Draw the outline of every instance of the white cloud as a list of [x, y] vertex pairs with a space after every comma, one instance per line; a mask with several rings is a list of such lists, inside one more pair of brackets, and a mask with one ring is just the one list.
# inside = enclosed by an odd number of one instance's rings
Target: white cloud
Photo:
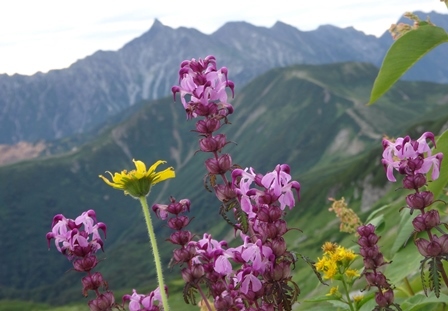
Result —
[[205, 33], [212, 33], [227, 21], [246, 21], [255, 25], [270, 27], [279, 20], [305, 31], [314, 29], [323, 24], [331, 24], [341, 27], [352, 26], [369, 34], [380, 35], [406, 11], [414, 10], [447, 12], [445, 5], [435, 0], [424, 2], [420, 0], [338, 0], [321, 0], [317, 2], [282, 0], [269, 1], [239, 0], [228, 0], [224, 2], [211, 2], [207, 0], [177, 0], [165, 1], [129, 0], [84, 0], [72, 1], [50, 0], [16, 0], [0, 2], [0, 73], [11, 73], [33, 74], [34, 72], [67, 67], [75, 61], [99, 50], [117, 50], [126, 43], [148, 30], [156, 17], [164, 24], [174, 28], [182, 26], [195, 28]]

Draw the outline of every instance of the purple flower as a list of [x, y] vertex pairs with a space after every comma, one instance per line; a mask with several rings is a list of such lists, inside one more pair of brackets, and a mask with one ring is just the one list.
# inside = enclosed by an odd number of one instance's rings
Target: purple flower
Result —
[[98, 231], [101, 229], [106, 236], [106, 225], [101, 222], [96, 223], [96, 216], [93, 210], [88, 211], [84, 212], [74, 220], [68, 219], [61, 214], [55, 216], [52, 223], [52, 232], [47, 233], [46, 237], [49, 245], [51, 239], [55, 239], [55, 245], [59, 252], [67, 256], [69, 260], [70, 260], [77, 256], [84, 257], [95, 253], [98, 249], [103, 248], [103, 242]]
[[443, 158], [443, 154], [439, 153], [435, 155], [431, 155], [431, 150], [428, 144], [427, 140], [431, 141], [435, 147], [434, 135], [430, 132], [425, 132], [420, 138], [415, 141], [408, 136], [398, 138], [393, 142], [383, 138], [383, 147], [384, 149], [382, 162], [385, 168], [387, 177], [390, 181], [395, 182], [396, 180], [393, 174], [394, 169], [403, 174], [413, 175], [419, 173], [426, 174], [432, 169], [431, 178], [434, 180], [438, 178], [440, 171], [440, 165]]
[[247, 194], [253, 181], [255, 180], [256, 175], [253, 168], [247, 168], [243, 170], [241, 169], [235, 169], [232, 173], [232, 178], [236, 193], [239, 197], [240, 202], [242, 210], [247, 213], [249, 217], [253, 217], [255, 215], [252, 211], [252, 204], [250, 198]]
[[262, 244], [261, 240], [257, 239], [256, 243], [251, 243], [248, 236], [244, 236], [244, 244], [238, 247], [228, 250], [228, 252], [239, 254], [239, 256], [249, 265], [250, 263], [252, 270], [257, 272], [262, 273], [270, 267], [273, 253], [271, 248]]
[[[134, 288], [132, 295], [126, 295], [122, 297], [123, 303], [129, 300], [129, 311], [159, 311], [160, 307], [155, 302], [161, 302], [161, 296], [159, 288], [158, 288], [153, 291], [147, 295], [139, 294], [137, 292]], [[165, 290], [166, 292], [166, 287]]]
[[227, 247], [227, 242], [225, 241], [218, 242], [217, 240], [213, 239], [212, 238], [211, 234], [205, 233], [204, 232], [203, 238], [197, 242], [196, 243], [197, 252], [198, 254], [202, 254], [209, 258], [213, 258], [217, 255], [221, 255], [224, 251], [223, 247]]
[[[227, 68], [223, 67], [218, 70], [216, 66], [216, 60], [214, 56], [207, 56], [206, 58], [197, 60], [193, 59], [189, 61], [187, 60], [182, 62], [179, 72], [179, 85], [172, 88], [173, 95], [175, 100], [176, 93], [180, 93], [181, 101], [187, 113], [188, 118], [194, 118], [200, 115], [204, 115], [204, 111], [208, 110], [207, 105], [211, 102], [217, 102], [219, 107], [216, 112], [205, 112], [207, 114], [215, 114], [222, 115], [225, 109], [224, 118], [228, 113], [232, 113], [233, 109], [227, 102], [227, 97], [226, 88], [229, 87], [233, 95], [234, 89], [234, 85], [232, 81], [228, 80], [227, 76], [228, 72]], [[186, 98], [188, 94], [190, 96], [188, 103]]]
[[262, 288], [262, 284], [258, 277], [256, 277], [250, 269], [246, 269], [239, 272], [236, 277], [238, 282], [241, 283], [241, 290], [244, 294], [248, 294], [249, 290], [253, 290], [251, 291], [256, 292], [258, 291]]
[[[265, 204], [270, 205], [278, 200], [281, 210], [284, 210], [287, 205], [291, 209], [295, 206], [294, 189], [296, 192], [299, 199], [300, 193], [300, 184], [296, 181], [291, 181], [290, 169], [288, 165], [285, 164], [279, 165], [272, 171], [263, 176], [255, 173], [253, 168], [239, 169], [235, 169], [232, 173], [232, 178], [236, 193], [238, 194], [242, 210], [246, 212], [250, 218], [254, 218], [256, 214], [253, 210], [252, 200], [253, 201], [258, 204], [260, 208]], [[261, 190], [251, 187], [252, 182], [254, 182], [261, 187], [266, 189]]]
[[222, 253], [224, 254], [218, 256], [215, 261], [214, 266], [214, 270], [218, 273], [222, 275], [228, 275], [233, 271], [232, 266], [229, 260], [230, 256], [226, 253]]
[[276, 166], [275, 170], [267, 174], [262, 178], [261, 182], [266, 189], [272, 190], [275, 195], [277, 196], [280, 203], [280, 207], [283, 211], [287, 205], [291, 210], [295, 205], [295, 201], [293, 192], [293, 188], [300, 199], [300, 184], [296, 181], [291, 181], [290, 170], [289, 166], [285, 164], [279, 165]]

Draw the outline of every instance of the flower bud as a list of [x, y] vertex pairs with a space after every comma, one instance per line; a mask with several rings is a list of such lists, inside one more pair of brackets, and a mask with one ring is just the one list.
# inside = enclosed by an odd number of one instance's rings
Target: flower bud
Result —
[[426, 181], [426, 177], [421, 173], [418, 173], [414, 175], [406, 175], [403, 180], [403, 187], [407, 189], [417, 189], [425, 185], [427, 180]]
[[388, 291], [382, 292], [381, 290], [375, 293], [375, 301], [379, 307], [384, 308], [385, 308], [393, 304], [394, 298], [393, 290], [391, 289], [386, 290]]
[[234, 301], [232, 297], [228, 295], [227, 295], [223, 297], [220, 296], [216, 297], [215, 302], [214, 300], [214, 305], [217, 311], [225, 311], [230, 310], [232, 309], [234, 305]]
[[181, 230], [189, 224], [190, 220], [187, 216], [178, 216], [180, 217], [175, 217], [168, 220], [168, 225], [171, 229], [176, 230]]
[[416, 232], [420, 232], [430, 230], [435, 227], [439, 225], [440, 225], [440, 216], [437, 210], [432, 210], [428, 212], [427, 213], [418, 215], [412, 222], [415, 230]]
[[357, 233], [362, 237], [367, 237], [375, 233], [375, 227], [371, 224], [367, 224], [369, 225], [363, 225], [359, 227], [358, 226]]
[[287, 248], [286, 243], [283, 237], [279, 236], [281, 237], [277, 237], [268, 242], [266, 245], [270, 247], [277, 258], [278, 257], [283, 256], [285, 253]]
[[205, 116], [205, 117], [217, 114], [218, 112], [218, 110], [215, 104], [214, 103], [210, 103], [206, 104], [198, 103], [198, 105], [196, 105], [194, 112], [199, 116]]
[[362, 257], [366, 257], [375, 258], [379, 253], [379, 247], [376, 245], [375, 245], [368, 247], [364, 247], [360, 248], [360, 253]]
[[88, 294], [87, 294], [89, 290], [95, 291], [96, 290], [102, 286], [108, 287], [107, 286], [107, 284], [103, 278], [100, 272], [96, 272], [91, 275], [88, 275], [82, 278], [82, 282], [83, 288], [82, 292], [86, 298]]
[[422, 210], [426, 207], [432, 204], [434, 196], [433, 196], [432, 192], [428, 191], [425, 191], [421, 192], [410, 194], [406, 197], [406, 202], [408, 206], [411, 210], [411, 214], [414, 209]]
[[187, 244], [192, 240], [193, 236], [190, 231], [179, 231], [171, 234], [169, 239], [167, 240], [171, 242], [171, 243], [183, 246]]
[[229, 183], [226, 185], [221, 184], [214, 187], [215, 193], [215, 194], [220, 201], [223, 202], [227, 202], [231, 200], [236, 197], [236, 194], [230, 183]]
[[177, 249], [173, 251], [173, 258], [175, 263], [180, 263], [187, 262], [193, 258], [196, 254], [196, 250], [194, 246], [188, 245], [187, 246]]
[[290, 262], [286, 261], [281, 261], [273, 266], [267, 273], [268, 278], [272, 281], [279, 281], [283, 279], [287, 279], [291, 276], [291, 271]]
[[194, 264], [191, 268], [191, 274], [193, 278], [198, 279], [202, 277], [205, 273], [204, 268], [202, 264]]
[[229, 154], [223, 154], [223, 155], [218, 158], [219, 159], [213, 158], [207, 159], [205, 162], [206, 167], [210, 174], [223, 174], [227, 172], [231, 168], [232, 164], [232, 160]]
[[383, 273], [382, 273], [378, 271], [376, 272], [365, 272], [364, 274], [366, 279], [369, 286], [374, 286], [378, 287], [385, 288], [385, 289], [390, 288], [390, 284], [388, 283], [386, 278]]
[[441, 254], [442, 250], [442, 246], [438, 243], [438, 239], [437, 236], [433, 235], [431, 241], [422, 238], [418, 238], [413, 242], [416, 244], [417, 248], [421, 255], [425, 257], [436, 257]]
[[74, 269], [79, 272], [88, 272], [92, 270], [98, 263], [96, 256], [89, 256], [85, 257], [74, 260], [73, 265]]
[[95, 299], [88, 301], [88, 305], [91, 311], [107, 311], [111, 310], [115, 303], [115, 299], [113, 293], [111, 292], [106, 292], [105, 294], [101, 294]]
[[196, 124], [196, 131], [201, 134], [210, 134], [216, 131], [220, 128], [220, 121], [214, 118], [209, 118], [205, 120], [199, 120]]

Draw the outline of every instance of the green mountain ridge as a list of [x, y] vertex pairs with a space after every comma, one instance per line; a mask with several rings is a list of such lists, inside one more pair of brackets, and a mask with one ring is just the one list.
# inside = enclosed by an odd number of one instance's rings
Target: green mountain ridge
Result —
[[[191, 216], [195, 217], [189, 229], [200, 235], [209, 229], [219, 240], [233, 231], [218, 215], [219, 202], [203, 186], [205, 154], [196, 153], [198, 137], [192, 131], [195, 121], [186, 121], [181, 102], [173, 104], [171, 97], [140, 104], [142, 108], [118, 124], [102, 130], [100, 135], [71, 153], [0, 167], [0, 234], [7, 238], [0, 241], [4, 252], [0, 269], [0, 299], [22, 299], [60, 304], [81, 300], [81, 274], [69, 271], [70, 265], [52, 244], [50, 252], [46, 250], [45, 234], [49, 231], [52, 217], [59, 212], [72, 219], [87, 209], [96, 209], [98, 220], [107, 223], [108, 229], [104, 254], [98, 254], [103, 260], [98, 267], [114, 292], [131, 292], [132, 288], [151, 290], [156, 287], [150, 249], [138, 202], [106, 186], [97, 176], [105, 171], [118, 171], [132, 167], [132, 157], [150, 163], [163, 158], [176, 169], [176, 179], [155, 186], [149, 199], [150, 204], [167, 202], [171, 194], [178, 199], [189, 198], [192, 202]], [[407, 135], [402, 129], [414, 129], [418, 123], [437, 133], [446, 123], [448, 112], [446, 85], [412, 82], [400, 82], [377, 105], [366, 107], [370, 89], [377, 72], [374, 66], [360, 62], [313, 66], [303, 65], [271, 70], [237, 91], [233, 103], [236, 112], [230, 116], [230, 125], [223, 126], [222, 130], [232, 142], [224, 150], [232, 155], [233, 161], [243, 167], [252, 166], [261, 174], [271, 170], [279, 163], [289, 163], [294, 178], [302, 184], [302, 201], [288, 215], [289, 227], [302, 229], [303, 233], [287, 233], [290, 242], [307, 256], [318, 256], [320, 244], [327, 239], [335, 241], [343, 237], [333, 216], [327, 212], [329, 196], [345, 196], [357, 211], [367, 212], [381, 195], [366, 198], [366, 193], [385, 193], [390, 190], [379, 162], [381, 154], [381, 136]], [[164, 240], [170, 233], [162, 221], [154, 220], [163, 257], [168, 262], [172, 248]], [[168, 281], [179, 277], [175, 270], [168, 274]], [[315, 284], [304, 286], [303, 295], [312, 290]], [[298, 275], [299, 281], [310, 276], [307, 271]]]

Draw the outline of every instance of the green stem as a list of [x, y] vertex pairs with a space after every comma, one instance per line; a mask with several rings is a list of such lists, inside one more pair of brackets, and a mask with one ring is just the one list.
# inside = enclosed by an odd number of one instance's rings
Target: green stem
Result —
[[414, 292], [410, 283], [407, 277], [405, 277], [404, 280], [404, 286], [407, 290], [409, 295], [411, 296], [415, 296], [415, 292]]
[[346, 295], [347, 303], [349, 306], [351, 311], [355, 311], [355, 310], [352, 303], [349, 293], [347, 285], [344, 277], [342, 277], [342, 281], [344, 289]]
[[168, 301], [165, 289], [165, 286], [163, 278], [163, 274], [162, 270], [161, 261], [157, 245], [156, 238], [150, 215], [149, 210], [148, 204], [145, 196], [141, 196], [139, 199], [141, 204], [147, 227], [149, 237], [153, 252], [157, 275], [159, 288], [162, 300], [164, 311], [169, 311]]

